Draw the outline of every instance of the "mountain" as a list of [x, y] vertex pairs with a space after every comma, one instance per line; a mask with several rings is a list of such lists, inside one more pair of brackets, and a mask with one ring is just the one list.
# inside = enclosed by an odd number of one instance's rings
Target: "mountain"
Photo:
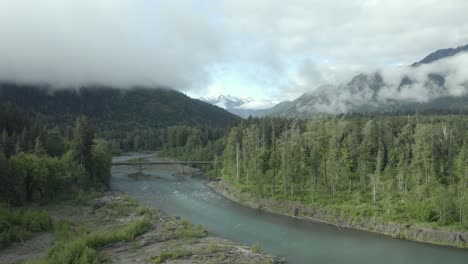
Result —
[[[268, 110], [266, 115], [275, 116], [305, 118], [314, 115], [356, 113], [360, 114], [379, 113], [468, 113], [468, 76], [450, 76], [445, 69], [438, 69], [440, 65], [435, 63], [439, 61], [446, 60], [454, 56], [468, 51], [468, 45], [452, 49], [441, 49], [430, 54], [423, 59], [405, 68], [399, 69], [404, 73], [399, 79], [386, 81], [383, 74], [379, 72], [367, 74], [359, 74], [346, 83], [338, 85], [324, 85], [311, 92], [304, 94], [290, 102], [284, 102]], [[453, 77], [457, 82], [448, 80]]]
[[101, 86], [87, 86], [76, 89], [56, 88], [38, 85], [27, 85], [2, 82], [0, 86], [0, 103], [11, 102], [31, 114], [40, 116], [47, 125], [64, 124], [73, 124], [74, 119], [81, 114], [88, 116], [96, 125], [98, 129], [121, 129], [130, 130], [151, 127], [162, 127], [176, 125], [208, 125], [216, 127], [227, 127], [240, 118], [220, 108], [199, 100], [191, 98], [175, 90], [164, 88], [147, 88], [141, 87], [126, 89], [119, 89]]
[[245, 118], [251, 115], [255, 115], [257, 111], [256, 109], [251, 109], [241, 108], [239, 107], [243, 105], [254, 101], [251, 97], [242, 98], [244, 97], [238, 97], [230, 95], [220, 95], [216, 97], [203, 97], [198, 99], [224, 109], [234, 114]]
[[457, 48], [441, 49], [434, 52], [430, 54], [421, 60], [421, 61], [413, 63], [411, 66], [417, 66], [423, 64], [429, 64], [438, 60], [453, 56], [460, 53], [461, 52], [467, 52], [468, 50], [468, 43], [467, 45], [458, 47]]
[[249, 97], [246, 98], [233, 96], [231, 95], [220, 95], [217, 97], [204, 97], [198, 98], [201, 100], [206, 102], [217, 106], [227, 110], [230, 109], [238, 107], [246, 103], [254, 101], [253, 100], [253, 99]]

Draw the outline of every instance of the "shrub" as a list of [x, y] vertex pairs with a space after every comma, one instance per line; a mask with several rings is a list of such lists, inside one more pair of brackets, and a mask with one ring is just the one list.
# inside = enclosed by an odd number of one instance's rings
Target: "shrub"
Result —
[[56, 240], [61, 241], [69, 239], [76, 235], [71, 228], [70, 224], [68, 222], [61, 220], [55, 223], [54, 224], [54, 236]]
[[26, 229], [34, 232], [50, 230], [52, 227], [52, 219], [50, 215], [46, 212], [44, 211], [35, 210], [31, 209], [26, 209], [20, 219], [21, 219], [21, 226], [25, 227]]
[[[151, 224], [148, 219], [142, 219], [144, 220], [135, 221], [128, 225], [112, 231], [103, 231], [82, 235], [73, 240], [62, 240], [55, 244], [48, 253], [46, 257], [36, 262], [37, 263], [76, 263], [81, 264], [90, 263], [92, 264], [101, 262], [95, 250], [106, 245], [122, 241], [131, 241], [137, 236], [142, 234], [151, 228]], [[57, 226], [58, 229], [66, 230], [66, 222]]]
[[13, 242], [18, 242], [22, 240], [24, 241], [30, 238], [32, 232], [46, 231], [52, 229], [52, 219], [48, 213], [44, 211], [29, 208], [9, 209], [3, 206], [0, 206], [0, 247], [5, 247], [9, 245]]
[[152, 210], [149, 208], [142, 206], [138, 206], [136, 210], [139, 215], [146, 215], [151, 216], [152, 214]]
[[260, 253], [262, 251], [261, 246], [257, 243], [255, 243], [255, 244], [251, 246], [251, 251], [254, 253]]
[[187, 221], [182, 221], [184, 228], [180, 228], [175, 230], [176, 235], [177, 235], [182, 238], [202, 238], [207, 236], [208, 232], [205, 230], [199, 225], [194, 225]]
[[138, 202], [136, 199], [128, 195], [124, 195], [122, 198], [124, 199], [122, 200], [126, 202], [130, 205], [135, 207], [138, 206], [139, 203]]

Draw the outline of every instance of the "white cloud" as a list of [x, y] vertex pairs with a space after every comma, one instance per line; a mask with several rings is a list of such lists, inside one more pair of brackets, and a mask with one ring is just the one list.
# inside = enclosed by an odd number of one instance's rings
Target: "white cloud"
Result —
[[[393, 99], [404, 99], [422, 102], [443, 96], [458, 96], [468, 94], [468, 87], [465, 85], [468, 80], [468, 53], [462, 53], [455, 56], [451, 57], [428, 64], [424, 64], [417, 67], [388, 67], [380, 71], [386, 85], [379, 93], [380, 100]], [[431, 74], [436, 74], [444, 77], [444, 83], [443, 87], [429, 83], [432, 81], [427, 77]], [[412, 84], [399, 87], [404, 76], [411, 78]]]
[[270, 108], [277, 104], [278, 102], [267, 100], [255, 100], [243, 104], [235, 108], [242, 109], [252, 109], [257, 110]]
[[[358, 71], [398, 64], [406, 65], [418, 60], [436, 49], [456, 46], [468, 43], [467, 0], [440, 1], [436, 0], [355, 0], [299, 0], [281, 1], [259, 0], [208, 0], [203, 2], [194, 0], [162, 1], [130, 0], [0, 0], [0, 79], [34, 82], [39, 81], [74, 85], [92, 82], [123, 86], [162, 84], [202, 95], [214, 81], [212, 69], [220, 65], [251, 65], [259, 74], [233, 66], [237, 76], [245, 75], [252, 87], [261, 87], [267, 94], [262, 97], [290, 98], [314, 89], [321, 84], [343, 82]], [[262, 93], [244, 94], [260, 98]], [[236, 94], [233, 87], [227, 93]], [[241, 93], [250, 93], [248, 88]]]
[[0, 0], [0, 78], [30, 82], [49, 82], [63, 84], [97, 83], [126, 86], [131, 85], [169, 85], [181, 89], [187, 89], [195, 83], [205, 81], [209, 78], [204, 67], [217, 62], [221, 52], [218, 30], [209, 20], [193, 11], [187, 0], [181, 5], [169, 2], [161, 2], [122, 0], [47, 0], [43, 1], [27, 0]]

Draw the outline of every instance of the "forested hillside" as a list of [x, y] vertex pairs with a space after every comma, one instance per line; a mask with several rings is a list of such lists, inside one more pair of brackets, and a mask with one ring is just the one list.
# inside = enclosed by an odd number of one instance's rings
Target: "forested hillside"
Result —
[[127, 131], [135, 129], [173, 126], [178, 125], [208, 125], [214, 127], [225, 127], [240, 119], [240, 118], [220, 108], [189, 97], [177, 91], [164, 88], [151, 89], [147, 88], [119, 89], [101, 86], [95, 87], [89, 86], [76, 89], [53, 88], [37, 85], [22, 85], [10, 83], [0, 83], [0, 102], [10, 102], [17, 105], [27, 112], [38, 116], [38, 120], [48, 125], [59, 126], [72, 125], [77, 116], [85, 115], [95, 124], [98, 131], [118, 129]]
[[317, 208], [338, 212], [343, 216], [352, 219], [372, 217], [386, 221], [431, 223], [443, 226], [452, 225], [468, 228], [468, 116], [409, 116], [341, 117], [319, 118], [302, 121], [279, 119], [251, 119], [243, 122], [231, 130], [227, 139], [223, 159], [223, 178], [234, 184], [243, 190], [256, 194], [261, 197], [299, 201]]

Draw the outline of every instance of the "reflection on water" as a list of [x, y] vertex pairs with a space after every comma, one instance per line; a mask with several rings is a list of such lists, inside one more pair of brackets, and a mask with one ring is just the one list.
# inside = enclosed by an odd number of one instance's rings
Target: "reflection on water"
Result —
[[[112, 172], [111, 188], [120, 190], [136, 198], [145, 205], [161, 209], [172, 215], [188, 219], [194, 223], [203, 225], [207, 229], [220, 236], [249, 245], [258, 243], [267, 251], [272, 254], [283, 257], [290, 263], [374, 263], [385, 264], [406, 263], [411, 264], [448, 263], [468, 263], [468, 250], [464, 250], [393, 239], [375, 234], [353, 230], [344, 229], [340, 230], [332, 226], [314, 223], [268, 213], [238, 205], [218, 195], [205, 185], [205, 180], [198, 178], [185, 178], [173, 176], [171, 172], [145, 169], [145, 173], [154, 176], [148, 179], [138, 181], [128, 178], [127, 174], [135, 170], [123, 167], [113, 167]], [[132, 157], [119, 157], [118, 160], [124, 160]]]

